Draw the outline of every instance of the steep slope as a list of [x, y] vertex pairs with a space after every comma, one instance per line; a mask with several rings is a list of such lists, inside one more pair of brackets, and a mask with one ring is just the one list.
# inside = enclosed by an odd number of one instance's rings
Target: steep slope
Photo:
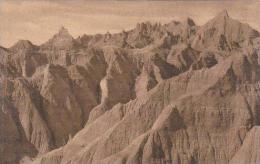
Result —
[[[243, 91], [246, 80], [242, 80], [240, 84], [236, 84], [239, 79], [244, 79], [244, 75], [238, 73], [233, 70], [233, 61], [239, 66], [243, 63], [235, 55], [231, 58], [212, 69], [205, 71], [201, 70], [188, 72], [175, 78], [170, 79], [161, 83], [147, 94], [136, 99], [124, 105], [120, 104], [117, 105], [94, 121], [88, 124], [65, 146], [59, 150], [61, 154], [57, 163], [142, 163], [155, 163], [168, 162], [176, 160], [180, 163], [206, 163], [210, 162], [219, 163], [227, 163], [232, 157], [241, 145], [247, 131], [258, 121], [253, 119], [256, 116], [252, 110], [256, 110], [259, 103], [255, 101], [256, 92]], [[56, 154], [50, 153], [40, 158], [43, 158], [51, 163], [52, 159], [56, 159]], [[250, 79], [250, 84], [254, 84], [255, 79]], [[252, 102], [249, 106], [247, 102]], [[226, 147], [229, 142], [230, 147]]]
[[258, 37], [260, 34], [255, 30], [251, 28], [248, 24], [244, 24], [239, 22], [238, 21], [231, 18], [229, 16], [226, 10], [224, 10], [211, 20], [204, 25], [199, 29], [197, 34], [192, 43], [192, 47], [199, 50], [205, 48], [211, 49], [226, 50], [228, 51], [235, 48], [250, 46], [252, 39]]
[[44, 49], [62, 49], [60, 50], [68, 49], [72, 48], [74, 44], [74, 39], [69, 33], [67, 29], [63, 27], [62, 26], [59, 30], [59, 32], [52, 37], [54, 38], [52, 38], [41, 46]]
[[242, 146], [230, 162], [230, 164], [244, 164], [248, 163], [252, 164], [256, 164], [260, 162], [259, 151], [259, 146], [260, 148], [259, 141], [259, 136], [260, 138], [259, 130], [259, 126], [256, 126], [250, 130], [245, 139]]
[[30, 41], [26, 40], [19, 40], [16, 44], [9, 48], [10, 50], [15, 52], [22, 51], [32, 51], [37, 49], [38, 48], [37, 46], [32, 44]]

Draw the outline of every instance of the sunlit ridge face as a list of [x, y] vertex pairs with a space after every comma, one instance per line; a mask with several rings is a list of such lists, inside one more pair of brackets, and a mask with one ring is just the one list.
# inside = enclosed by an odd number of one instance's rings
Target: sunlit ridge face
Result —
[[101, 1], [69, 1], [65, 2], [59, 1], [19, 1], [21, 0], [6, 1], [0, 0], [0, 45], [8, 47], [14, 44], [17, 40], [22, 39], [30, 40], [36, 44], [40, 44], [46, 41], [62, 26], [66, 27], [74, 37], [84, 34], [106, 33], [108, 31], [112, 33], [118, 32], [129, 29], [134, 28], [137, 22], [148, 21], [165, 23], [174, 20], [181, 20], [190, 17], [195, 21], [197, 25], [201, 25], [216, 15], [216, 14], [224, 9], [227, 9], [231, 17], [247, 23], [254, 28], [260, 31], [260, 23], [259, 19], [260, 11], [260, 1], [249, 1], [246, 3], [243, 1], [209, 1], [211, 2], [203, 1], [196, 2], [192, 1], [188, 2], [183, 1], [159, 1], [161, 2], [153, 1]]

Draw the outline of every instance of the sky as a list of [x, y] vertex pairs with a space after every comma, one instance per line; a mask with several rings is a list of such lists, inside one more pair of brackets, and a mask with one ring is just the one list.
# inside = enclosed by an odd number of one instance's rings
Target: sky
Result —
[[242, 22], [247, 23], [252, 27], [259, 31], [260, 31], [260, 0], [223, 1], [137, 1], [98, 1], [68, 0], [64, 1], [58, 0], [4, 0], [0, 0], [0, 46], [9, 47], [22, 39], [29, 40], [35, 44], [39, 45], [45, 42], [53, 36], [59, 29], [62, 26], [66, 27], [74, 38], [84, 34], [106, 33], [108, 31], [114, 33], [134, 28], [138, 22], [142, 22], [146, 21], [166, 23], [173, 20], [180, 21], [188, 17], [192, 18], [197, 25], [202, 25], [215, 16], [224, 9], [228, 10], [229, 16]]

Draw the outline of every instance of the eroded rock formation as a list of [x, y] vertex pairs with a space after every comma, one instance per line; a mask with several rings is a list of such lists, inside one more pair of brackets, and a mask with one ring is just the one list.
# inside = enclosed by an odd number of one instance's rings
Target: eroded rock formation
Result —
[[259, 53], [259, 40], [260, 34], [249, 26], [229, 17], [228, 12], [224, 11], [202, 26], [197, 26], [192, 19], [188, 18], [182, 22], [173, 21], [167, 24], [145, 22], [138, 24], [134, 29], [115, 34], [84, 35], [74, 39], [64, 27], [47, 42], [38, 47], [29, 41], [21, 40], [10, 48], [0, 47], [1, 93], [0, 128], [0, 164], [7, 164], [138, 164], [210, 164], [255, 164], [260, 163], [260, 97], [259, 84], [260, 76]]

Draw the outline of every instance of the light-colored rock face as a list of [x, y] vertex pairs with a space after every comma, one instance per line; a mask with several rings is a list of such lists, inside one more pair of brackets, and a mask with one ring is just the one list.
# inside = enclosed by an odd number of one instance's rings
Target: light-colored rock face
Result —
[[244, 141], [240, 149], [239, 150], [232, 159], [231, 158], [230, 164], [242, 164], [246, 163], [255, 164], [259, 163], [260, 157], [259, 158], [260, 150], [259, 151], [260, 144], [259, 146], [260, 137], [259, 126], [255, 126], [248, 132]]
[[259, 127], [260, 123], [260, 96], [259, 33], [247, 25], [241, 23], [229, 17], [228, 12], [224, 11], [201, 27], [195, 25], [192, 19], [188, 18], [184, 21], [180, 22], [173, 21], [164, 25], [146, 22], [138, 24], [135, 29], [115, 34], [108, 34], [87, 35], [74, 39], [65, 28], [61, 28], [59, 32], [51, 39], [42, 45], [38, 46], [34, 45], [29, 41], [22, 40], [8, 49], [0, 47], [1, 99], [0, 122], [0, 163], [7, 164], [135, 164], [210, 164], [256, 164], [260, 163]]
[[225, 10], [220, 13], [214, 18], [204, 25], [198, 30], [197, 34], [192, 43], [192, 47], [199, 50], [206, 49], [215, 49], [227, 51], [238, 48], [242, 46], [248, 46], [249, 43], [252, 38], [255, 38], [259, 36], [259, 33], [248, 25], [247, 24], [243, 24], [234, 19], [230, 18], [226, 10]]

